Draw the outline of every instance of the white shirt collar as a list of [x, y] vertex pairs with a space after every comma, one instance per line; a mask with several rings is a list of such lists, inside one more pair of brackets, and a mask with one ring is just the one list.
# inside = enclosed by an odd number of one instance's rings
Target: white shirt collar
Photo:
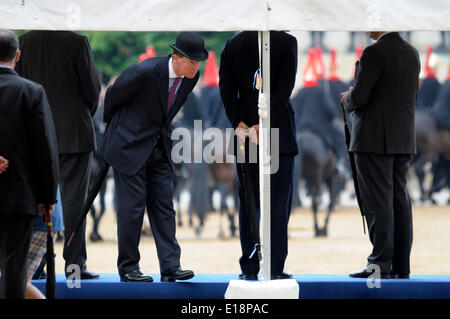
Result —
[[378, 41], [379, 40], [384, 36], [391, 33], [395, 33], [393, 32], [386, 32], [382, 34], [377, 40]]
[[0, 68], [6, 68], [13, 69], [8, 65], [4, 64], [0, 64]]

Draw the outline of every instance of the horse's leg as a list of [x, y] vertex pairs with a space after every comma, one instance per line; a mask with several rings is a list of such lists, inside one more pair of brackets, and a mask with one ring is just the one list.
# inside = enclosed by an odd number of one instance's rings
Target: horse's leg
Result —
[[336, 176], [335, 187], [335, 201], [334, 205], [339, 204], [340, 204], [340, 196], [345, 189], [346, 181], [346, 174], [339, 174]]
[[219, 230], [218, 237], [220, 238], [224, 238], [225, 236], [225, 234], [223, 228], [223, 224], [224, 206], [224, 200], [222, 197], [223, 195], [221, 194], [220, 204], [219, 217]]
[[328, 207], [327, 214], [326, 216], [324, 225], [321, 232], [321, 235], [326, 237], [328, 233], [328, 227], [329, 219], [334, 209], [338, 192], [337, 189], [338, 176], [337, 175], [333, 175], [327, 182], [328, 190], [329, 190], [330, 200]]
[[315, 188], [314, 191], [312, 193], [312, 207], [313, 213], [314, 225], [315, 237], [321, 236], [320, 235], [320, 231], [319, 231], [317, 214], [318, 212], [318, 192]]
[[182, 189], [178, 188], [175, 193], [174, 197], [176, 206], [177, 225], [177, 226], [182, 227], [183, 225], [182, 214], [181, 195]]
[[233, 199], [233, 207], [229, 207], [230, 217], [231, 225], [230, 223], [230, 228], [232, 237], [236, 237], [236, 232], [238, 229], [236, 225], [236, 220], [238, 213], [238, 196], [236, 188], [235, 189], [234, 184], [233, 182], [233, 187], [231, 187], [231, 195]]
[[180, 196], [179, 193], [176, 197], [177, 205], [178, 206], [177, 209], [177, 218], [178, 220], [177, 225], [180, 227], [184, 226], [183, 225], [182, 216], [182, 212], [180, 206], [181, 208], [180, 203]]
[[[202, 197], [200, 201], [199, 201], [196, 206], [197, 217], [199, 221], [198, 225], [196, 228], [196, 233], [199, 238], [200, 236], [203, 231], [204, 225], [205, 219], [206, 221], [207, 209], [207, 198], [203, 197]], [[202, 193], [204, 196], [207, 190], [203, 189], [202, 189]]]
[[204, 225], [205, 215], [206, 217], [206, 211], [205, 211], [203, 206], [199, 207], [195, 207], [195, 213], [197, 217], [198, 221], [198, 225], [196, 226], [194, 226], [194, 230], [197, 237], [200, 237], [202, 233]]
[[303, 161], [301, 157], [301, 153], [296, 156], [298, 158], [298, 162], [297, 160], [298, 166], [298, 171], [299, 173], [297, 178], [298, 180], [298, 188], [293, 190], [297, 193], [293, 194], [298, 198], [298, 205], [299, 207], [303, 207], [303, 204], [300, 194], [302, 187], [303, 168]]
[[90, 211], [90, 215], [92, 216], [93, 222], [93, 228], [91, 233], [89, 237], [91, 241], [95, 242], [101, 240], [98, 236], [98, 219], [96, 210], [94, 205], [92, 205]]
[[194, 227], [193, 226], [193, 207], [192, 209], [193, 203], [193, 196], [190, 188], [188, 188], [189, 190], [189, 199], [186, 206], [186, 210], [188, 215], [188, 223], [190, 228]]
[[301, 207], [302, 207], [302, 203], [299, 194], [300, 187], [301, 173], [301, 160], [299, 155], [295, 157], [294, 177], [293, 186], [293, 193], [292, 208]]
[[106, 189], [107, 186], [105, 181], [101, 186], [99, 194], [100, 198], [99, 197], [100, 205], [100, 209], [99, 213], [97, 217], [97, 221], [95, 225], [94, 231], [93, 231], [97, 237], [98, 241], [103, 241], [103, 239], [99, 233], [98, 230], [100, 222], [103, 216], [106, 209], [105, 201]]
[[204, 214], [200, 213], [198, 214], [199, 222], [199, 223], [197, 227], [195, 227], [195, 232], [197, 237], [200, 237], [203, 230], [204, 224]]
[[231, 237], [236, 237], [236, 230], [237, 230], [235, 222], [235, 217], [234, 219], [235, 214], [235, 210], [232, 208], [227, 207], [227, 213], [229, 221], [230, 227], [230, 233]]
[[[193, 226], [193, 211], [192, 207], [194, 202], [192, 189], [193, 189], [192, 183], [193, 183], [192, 179], [190, 179], [185, 186], [185, 188], [187, 191], [189, 195], [186, 205], [186, 211], [188, 215], [188, 224], [191, 229]], [[195, 166], [192, 166], [195, 164], [190, 164], [189, 169], [189, 176], [195, 176], [195, 172], [194, 170]]]
[[418, 179], [418, 182], [420, 190], [421, 195], [420, 196], [420, 200], [423, 201], [426, 199], [425, 191], [424, 186], [425, 173], [424, 170], [424, 163], [421, 155], [417, 153], [416, 158], [416, 159], [414, 163], [414, 170]]
[[[450, 190], [450, 161], [447, 161], [446, 166], [446, 175], [445, 173], [447, 183], [446, 188]], [[447, 204], [450, 204], [450, 195], [447, 201]]]
[[[225, 207], [229, 223], [230, 235], [231, 237], [235, 237], [236, 235], [236, 229], [235, 218], [234, 218], [236, 210], [235, 208], [236, 200], [234, 200], [233, 205], [227, 203]], [[226, 198], [228, 202], [229, 196], [233, 196], [231, 194], [226, 197]]]
[[428, 192], [428, 198], [431, 200], [432, 204], [436, 205], [437, 204], [436, 200], [432, 197], [433, 193], [438, 192], [444, 188], [446, 184], [445, 175], [446, 174], [445, 169], [445, 160], [441, 155], [436, 162], [432, 164], [432, 170], [431, 168], [433, 175], [432, 184]]

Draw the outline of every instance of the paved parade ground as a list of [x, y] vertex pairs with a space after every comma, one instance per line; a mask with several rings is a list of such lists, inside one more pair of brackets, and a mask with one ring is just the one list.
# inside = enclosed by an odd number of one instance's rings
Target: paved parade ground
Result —
[[[339, 206], [330, 219], [328, 238], [314, 238], [312, 214], [309, 207], [299, 208], [292, 213], [289, 225], [289, 252], [285, 269], [295, 274], [345, 274], [363, 268], [371, 247], [367, 236], [363, 232], [361, 217], [356, 207], [345, 207]], [[204, 230], [200, 237], [196, 236], [194, 229], [189, 227], [187, 215], [182, 216], [183, 226], [177, 228], [177, 236], [182, 250], [181, 267], [191, 269], [198, 274], [240, 274], [238, 259], [240, 255], [240, 244], [238, 238], [230, 238], [227, 232], [225, 238], [218, 238], [220, 220], [218, 213], [212, 213], [207, 216]], [[412, 275], [450, 275], [450, 269], [450, 206], [424, 206], [414, 205], [413, 210], [414, 220], [414, 239], [411, 260]], [[99, 231], [105, 241], [100, 242], [87, 242], [89, 269], [101, 273], [117, 273], [116, 261], [117, 257], [117, 242], [115, 216], [113, 211], [107, 210], [101, 222]], [[140, 265], [143, 272], [155, 274], [159, 274], [159, 269], [154, 240], [149, 236], [142, 236], [140, 246], [141, 260]], [[56, 242], [56, 273], [63, 273], [62, 242]], [[88, 236], [92, 228], [92, 219], [88, 216], [87, 232]], [[228, 222], [224, 218], [223, 223], [226, 233]], [[322, 224], [324, 212], [322, 211], [319, 219]], [[145, 223], [149, 224], [146, 216]]]

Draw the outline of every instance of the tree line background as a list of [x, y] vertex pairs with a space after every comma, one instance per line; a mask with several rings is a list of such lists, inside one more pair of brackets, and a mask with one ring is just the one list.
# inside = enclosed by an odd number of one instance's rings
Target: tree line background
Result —
[[[130, 65], [138, 62], [138, 58], [140, 54], [145, 53], [145, 49], [147, 45], [151, 45], [155, 48], [156, 56], [164, 56], [170, 54], [173, 50], [168, 46], [175, 43], [177, 32], [120, 32], [98, 31], [80, 31], [76, 33], [82, 34], [88, 37], [92, 51], [94, 55], [97, 67], [102, 83], [107, 84], [112, 77], [121, 73], [124, 69]], [[205, 38], [205, 45], [207, 49], [215, 51], [218, 59], [228, 38], [232, 36], [234, 32], [198, 32]], [[21, 30], [15, 33], [19, 35], [27, 31]], [[201, 65], [201, 73], [203, 72], [204, 62]]]

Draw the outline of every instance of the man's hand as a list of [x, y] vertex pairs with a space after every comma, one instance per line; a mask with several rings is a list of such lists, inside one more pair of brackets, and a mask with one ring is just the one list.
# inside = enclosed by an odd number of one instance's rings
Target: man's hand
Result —
[[238, 125], [235, 130], [236, 135], [239, 137], [242, 142], [244, 142], [247, 135], [248, 127], [245, 123], [241, 121]]
[[345, 107], [348, 103], [348, 96], [352, 91], [353, 90], [353, 86], [351, 86], [347, 91], [340, 93], [341, 98], [341, 102]]
[[50, 210], [50, 214], [52, 214], [54, 210], [54, 204], [51, 205], [39, 204], [39, 215], [45, 217], [46, 211], [46, 206], [48, 206]]
[[248, 127], [245, 123], [241, 121], [238, 125], [235, 130], [236, 135], [239, 137], [238, 143], [240, 152], [243, 154], [245, 153], [245, 149], [244, 145], [245, 143], [245, 139], [247, 135]]
[[1, 156], [0, 157], [0, 174], [4, 172], [5, 172], [8, 167], [9, 162], [8, 161], [8, 160]]
[[259, 125], [253, 125], [248, 131], [248, 136], [250, 137], [251, 141], [255, 143], [255, 144], [259, 144]]

